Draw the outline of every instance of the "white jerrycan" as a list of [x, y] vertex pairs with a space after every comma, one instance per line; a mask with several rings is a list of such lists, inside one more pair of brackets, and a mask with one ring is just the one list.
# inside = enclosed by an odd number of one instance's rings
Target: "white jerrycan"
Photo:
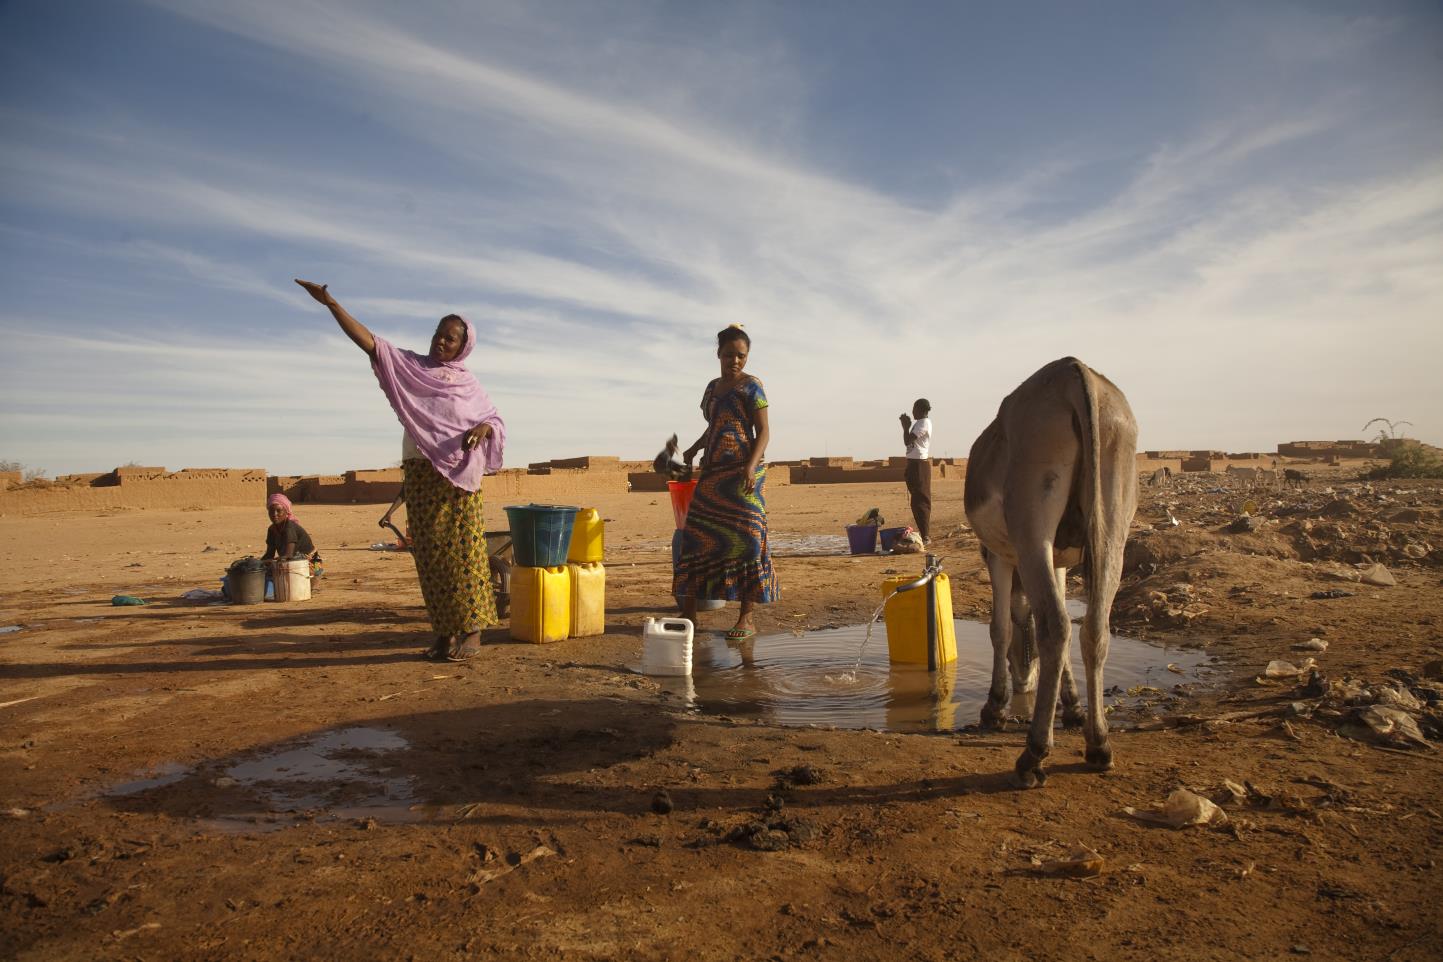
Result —
[[662, 618], [646, 618], [643, 625], [642, 674], [668, 676], [682, 676], [691, 674], [694, 625], [686, 618], [666, 617]]

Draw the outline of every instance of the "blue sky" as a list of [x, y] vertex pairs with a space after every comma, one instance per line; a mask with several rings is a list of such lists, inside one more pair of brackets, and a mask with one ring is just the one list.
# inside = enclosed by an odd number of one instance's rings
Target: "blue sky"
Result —
[[715, 370], [714, 331], [739, 320], [755, 338], [751, 364], [773, 401], [773, 457], [898, 454], [895, 419], [920, 394], [933, 400], [937, 453], [963, 457], [1005, 393], [1047, 360], [1073, 353], [1115, 380], [1131, 398], [1145, 447], [1270, 448], [1282, 439], [1353, 437], [1375, 415], [1414, 422], [1410, 434], [1443, 443], [1443, 8], [1439, 3], [670, 3], [11, 0], [0, 7], [0, 457], [62, 473], [137, 463], [323, 472], [393, 463], [400, 432], [363, 358], [289, 279], [317, 279], [380, 335], [421, 350], [442, 313], [465, 312], [482, 332], [470, 363], [509, 423], [508, 465], [590, 453], [649, 459], [669, 433], [700, 434], [697, 399]]

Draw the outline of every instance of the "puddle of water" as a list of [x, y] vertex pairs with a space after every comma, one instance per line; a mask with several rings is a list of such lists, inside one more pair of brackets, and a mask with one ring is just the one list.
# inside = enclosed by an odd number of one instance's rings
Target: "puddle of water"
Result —
[[243, 760], [207, 766], [204, 772], [173, 763], [160, 767], [147, 777], [108, 788], [102, 794], [107, 797], [121, 797], [171, 785], [193, 776], [222, 791], [239, 790], [260, 804], [258, 808], [215, 815], [200, 822], [207, 829], [225, 832], [268, 831], [296, 824], [303, 818], [318, 820], [373, 818], [389, 823], [417, 821], [427, 816], [426, 806], [418, 804], [412, 777], [384, 774], [388, 755], [410, 747], [406, 740], [392, 731], [361, 726], [325, 731]]
[[154, 767], [143, 777], [107, 788], [101, 794], [108, 796], [119, 796], [130, 795], [177, 783], [185, 778], [191, 773], [191, 769], [179, 763], [169, 762]]
[[[867, 629], [864, 625], [794, 634], [761, 636], [748, 643], [728, 642], [722, 633], [704, 632], [696, 637], [691, 677], [655, 679], [661, 686], [705, 714], [758, 715], [773, 723], [788, 726], [816, 725], [901, 731], [950, 730], [977, 723], [991, 680], [992, 647], [986, 623], [956, 620], [957, 661], [933, 675], [922, 666], [889, 663], [885, 624], [879, 620], [858, 666], [855, 657]], [[1113, 634], [1104, 674], [1108, 705], [1127, 700], [1126, 690], [1145, 685], [1165, 692], [1175, 684], [1196, 680], [1212, 659], [1195, 649], [1167, 649]], [[1074, 624], [1070, 656], [1081, 699], [1086, 700], [1085, 681], [1077, 639], [1080, 628]], [[1027, 706], [1015, 698], [1012, 712], [1025, 715]], [[1167, 669], [1173, 663], [1181, 673]]]

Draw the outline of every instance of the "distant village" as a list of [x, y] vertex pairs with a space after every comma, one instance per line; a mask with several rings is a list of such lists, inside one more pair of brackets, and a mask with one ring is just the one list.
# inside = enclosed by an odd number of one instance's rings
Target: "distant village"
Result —
[[[401, 490], [401, 468], [357, 469], [338, 475], [274, 476], [259, 468], [187, 468], [173, 472], [164, 467], [129, 465], [101, 473], [63, 475], [56, 478], [23, 481], [20, 471], [0, 472], [0, 512], [29, 513], [57, 510], [124, 508], [179, 508], [224, 505], [247, 506], [261, 503], [271, 493], [284, 493], [295, 503], [328, 504], [377, 504], [391, 502]], [[653, 471], [650, 462], [626, 461], [611, 456], [585, 456], [534, 463], [524, 468], [506, 469], [487, 479], [487, 491], [495, 496], [557, 502], [582, 498], [589, 492], [664, 492], [667, 479]], [[1271, 467], [1274, 460], [1281, 464], [1336, 464], [1382, 458], [1393, 441], [1332, 440], [1279, 443], [1276, 453], [1232, 453], [1215, 450], [1146, 450], [1137, 455], [1139, 473], [1151, 473], [1165, 466], [1173, 472], [1224, 472], [1230, 467]], [[906, 464], [903, 457], [859, 461], [849, 457], [816, 457], [800, 460], [769, 462], [768, 484], [902, 483]], [[966, 458], [932, 458], [933, 481], [960, 480], [965, 476]]]

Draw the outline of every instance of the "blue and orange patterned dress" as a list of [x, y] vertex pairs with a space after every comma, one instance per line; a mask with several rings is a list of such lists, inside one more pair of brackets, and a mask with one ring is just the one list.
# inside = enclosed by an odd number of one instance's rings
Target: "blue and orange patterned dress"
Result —
[[675, 570], [674, 593], [677, 597], [767, 603], [779, 600], [779, 591], [768, 547], [767, 519], [764, 497], [765, 465], [758, 465], [754, 492], [747, 494], [744, 484], [746, 467], [756, 443], [755, 412], [768, 405], [761, 381], [747, 374], [731, 389], [720, 393], [716, 379], [707, 386], [701, 405], [709, 424], [705, 444], [705, 455], [683, 532], [680, 562]]

